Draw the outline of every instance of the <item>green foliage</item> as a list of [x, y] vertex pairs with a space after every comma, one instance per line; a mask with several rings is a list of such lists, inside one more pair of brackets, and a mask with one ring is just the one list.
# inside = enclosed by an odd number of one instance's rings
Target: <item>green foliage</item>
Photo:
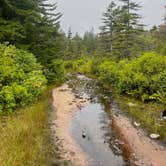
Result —
[[63, 61], [59, 59], [56, 59], [54, 60], [50, 63], [45, 71], [46, 72], [45, 75], [47, 76], [47, 80], [48, 79], [50, 84], [58, 84], [62, 83], [65, 79], [65, 70]]
[[[49, 140], [50, 133], [49, 129], [47, 122], [49, 114], [47, 110], [49, 103], [49, 97], [46, 93], [40, 101], [31, 106], [26, 107], [14, 113], [7, 116], [1, 116], [0, 123], [0, 137], [1, 141], [0, 146], [1, 149], [0, 154], [0, 165], [4, 166], [10, 166], [8, 165], [16, 166], [21, 165], [19, 166], [32, 165], [52, 165], [54, 163], [59, 161], [57, 152], [55, 152], [54, 148]], [[22, 92], [22, 90], [18, 90], [18, 91]], [[19, 89], [22, 87], [18, 88]]]
[[104, 60], [104, 62], [99, 65], [99, 74], [100, 72], [99, 76], [99, 80], [107, 85], [113, 84], [112, 85], [117, 83], [118, 79], [117, 81], [118, 77], [118, 69], [116, 63], [117, 62], [111, 62], [111, 61], [107, 59], [108, 60]]
[[152, 30], [151, 34], [152, 32], [152, 36], [154, 40], [153, 44], [154, 46], [154, 50], [158, 52], [163, 55], [166, 55], [166, 21], [165, 24], [161, 25], [155, 29], [153, 30]]
[[4, 111], [11, 111], [17, 107], [20, 106], [24, 106], [30, 103], [35, 101], [43, 92], [45, 88], [46, 82], [47, 82], [41, 70], [41, 66], [37, 63], [35, 58], [32, 54], [22, 50], [17, 49], [13, 46], [0, 45], [0, 108], [1, 112]]
[[102, 46], [105, 52], [110, 53], [111, 56], [113, 56], [117, 57], [117, 59], [127, 58], [131, 58], [131, 56], [136, 55], [138, 55], [136, 53], [143, 47], [142, 43], [142, 39], [140, 36], [143, 31], [143, 27], [139, 22], [140, 17], [138, 13], [137, 12], [140, 8], [140, 6], [135, 2], [131, 0], [118, 0], [123, 2], [122, 5], [117, 4], [113, 1], [110, 3], [106, 11], [103, 15], [103, 26], [101, 26], [101, 34], [100, 32]]
[[166, 92], [166, 83], [165, 85], [166, 77], [166, 57], [157, 54], [152, 52], [153, 53], [146, 53], [140, 57], [138, 58], [133, 59], [130, 61], [120, 61], [119, 63], [109, 62], [103, 62], [100, 66], [100, 75], [99, 79], [108, 84], [108, 83], [112, 84], [117, 88], [118, 92], [123, 94], [127, 94], [142, 100], [144, 101], [155, 100], [159, 101], [158, 99], [153, 96], [157, 93], [159, 95], [158, 91], [165, 94]]
[[57, 4], [51, 4], [46, 0], [38, 0], [40, 1], [35, 0], [31, 1], [32, 0], [20, 0], [22, 1], [14, 0], [0, 0], [0, 43], [8, 42], [14, 45], [19, 48], [30, 51], [35, 55], [37, 59], [45, 68], [55, 59], [62, 55], [62, 47], [63, 43], [62, 42], [62, 33], [59, 32], [59, 20], [61, 16], [61, 13], [57, 12]]
[[79, 59], [73, 62], [67, 63], [66, 62], [66, 66], [71, 70], [76, 71], [80, 73], [84, 73], [94, 75], [98, 78], [100, 82], [101, 82], [108, 87], [112, 86], [121, 94], [125, 94], [141, 100], [145, 102], [150, 101], [155, 101], [166, 105], [165, 103], [166, 91], [166, 57], [153, 52], [148, 52], [150, 53], [145, 53], [141, 56], [137, 58], [130, 60], [122, 60], [118, 62], [112, 61], [109, 59], [93, 59], [85, 58]]
[[81, 58], [74, 60], [76, 61], [66, 61], [65, 63], [65, 67], [68, 72], [73, 72], [73, 73], [77, 72], [83, 74], [89, 74], [91, 73], [92, 59], [90, 59], [86, 57], [79, 57]]

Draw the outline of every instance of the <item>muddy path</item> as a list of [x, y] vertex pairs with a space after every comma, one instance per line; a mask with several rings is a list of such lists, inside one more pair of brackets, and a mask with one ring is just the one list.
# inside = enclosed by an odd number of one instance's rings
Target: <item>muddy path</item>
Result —
[[153, 141], [139, 128], [135, 128], [130, 120], [121, 114], [122, 110], [121, 111], [113, 98], [111, 92], [106, 91], [96, 82], [84, 76], [78, 76], [70, 79], [67, 83], [60, 87], [53, 90], [53, 103], [54, 109], [52, 117], [52, 122], [53, 126], [51, 127], [55, 134], [54, 135], [60, 146], [61, 156], [64, 160], [70, 161], [71, 165], [78, 166], [166, 166], [166, 148], [158, 143]]

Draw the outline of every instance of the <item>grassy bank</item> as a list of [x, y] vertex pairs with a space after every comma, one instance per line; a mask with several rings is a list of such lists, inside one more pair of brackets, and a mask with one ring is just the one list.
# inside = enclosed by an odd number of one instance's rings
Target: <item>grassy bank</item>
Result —
[[9, 115], [1, 117], [0, 126], [0, 153], [0, 166], [22, 166], [27, 165], [25, 166], [41, 165], [39, 166], [46, 165], [52, 165], [48, 163], [53, 162], [54, 149], [53, 149], [49, 140], [48, 119], [49, 115], [48, 111], [49, 99], [48, 95], [37, 103], [32, 106], [27, 107]]
[[162, 115], [163, 107], [162, 105], [154, 103], [144, 103], [135, 99], [124, 96], [117, 94], [116, 93], [115, 97], [118, 104], [120, 108], [125, 112], [122, 112], [128, 115], [128, 116], [132, 118], [133, 122], [135, 122], [140, 123], [142, 128], [146, 130], [148, 134], [155, 133], [160, 134], [160, 139], [166, 142], [166, 123], [163, 119], [161, 115]]

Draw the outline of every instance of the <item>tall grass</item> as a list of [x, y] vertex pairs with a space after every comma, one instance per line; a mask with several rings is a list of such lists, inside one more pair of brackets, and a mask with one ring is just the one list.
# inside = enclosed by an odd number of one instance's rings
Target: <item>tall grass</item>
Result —
[[51, 147], [48, 142], [48, 137], [49, 133], [48, 128], [48, 110], [47, 112], [48, 104], [48, 98], [46, 98], [33, 105], [18, 111], [17, 112], [10, 115], [1, 117], [0, 124], [0, 165], [3, 166], [35, 166], [40, 165], [40, 166], [48, 164], [46, 164], [49, 158], [50, 152], [50, 147]]

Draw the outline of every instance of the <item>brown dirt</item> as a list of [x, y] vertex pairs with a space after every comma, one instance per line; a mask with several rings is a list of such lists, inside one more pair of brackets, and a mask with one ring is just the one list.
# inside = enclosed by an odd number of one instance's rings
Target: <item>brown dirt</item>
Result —
[[62, 147], [60, 149], [61, 153], [61, 157], [64, 159], [72, 162], [72, 165], [77, 166], [85, 166], [87, 165], [86, 160], [87, 162], [87, 157], [84, 153], [71, 136], [70, 133], [69, 128], [72, 117], [75, 113], [76, 110], [80, 110], [77, 108], [84, 105], [87, 103], [75, 98], [74, 94], [72, 93], [70, 88], [65, 84], [64, 85], [60, 87], [53, 90], [53, 103], [55, 115], [53, 118], [53, 123], [55, 124], [52, 128], [55, 134], [55, 137], [57, 137]]
[[135, 163], [139, 166], [166, 166], [166, 148], [159, 144], [159, 142], [152, 140], [146, 135], [144, 131], [139, 128], [134, 127], [131, 121], [126, 117], [122, 115], [117, 115], [119, 116], [114, 116], [114, 126], [115, 124], [117, 128], [118, 127], [120, 133], [124, 140], [125, 139], [126, 140], [128, 144], [128, 149], [129, 147], [132, 152], [132, 156], [137, 159]]

